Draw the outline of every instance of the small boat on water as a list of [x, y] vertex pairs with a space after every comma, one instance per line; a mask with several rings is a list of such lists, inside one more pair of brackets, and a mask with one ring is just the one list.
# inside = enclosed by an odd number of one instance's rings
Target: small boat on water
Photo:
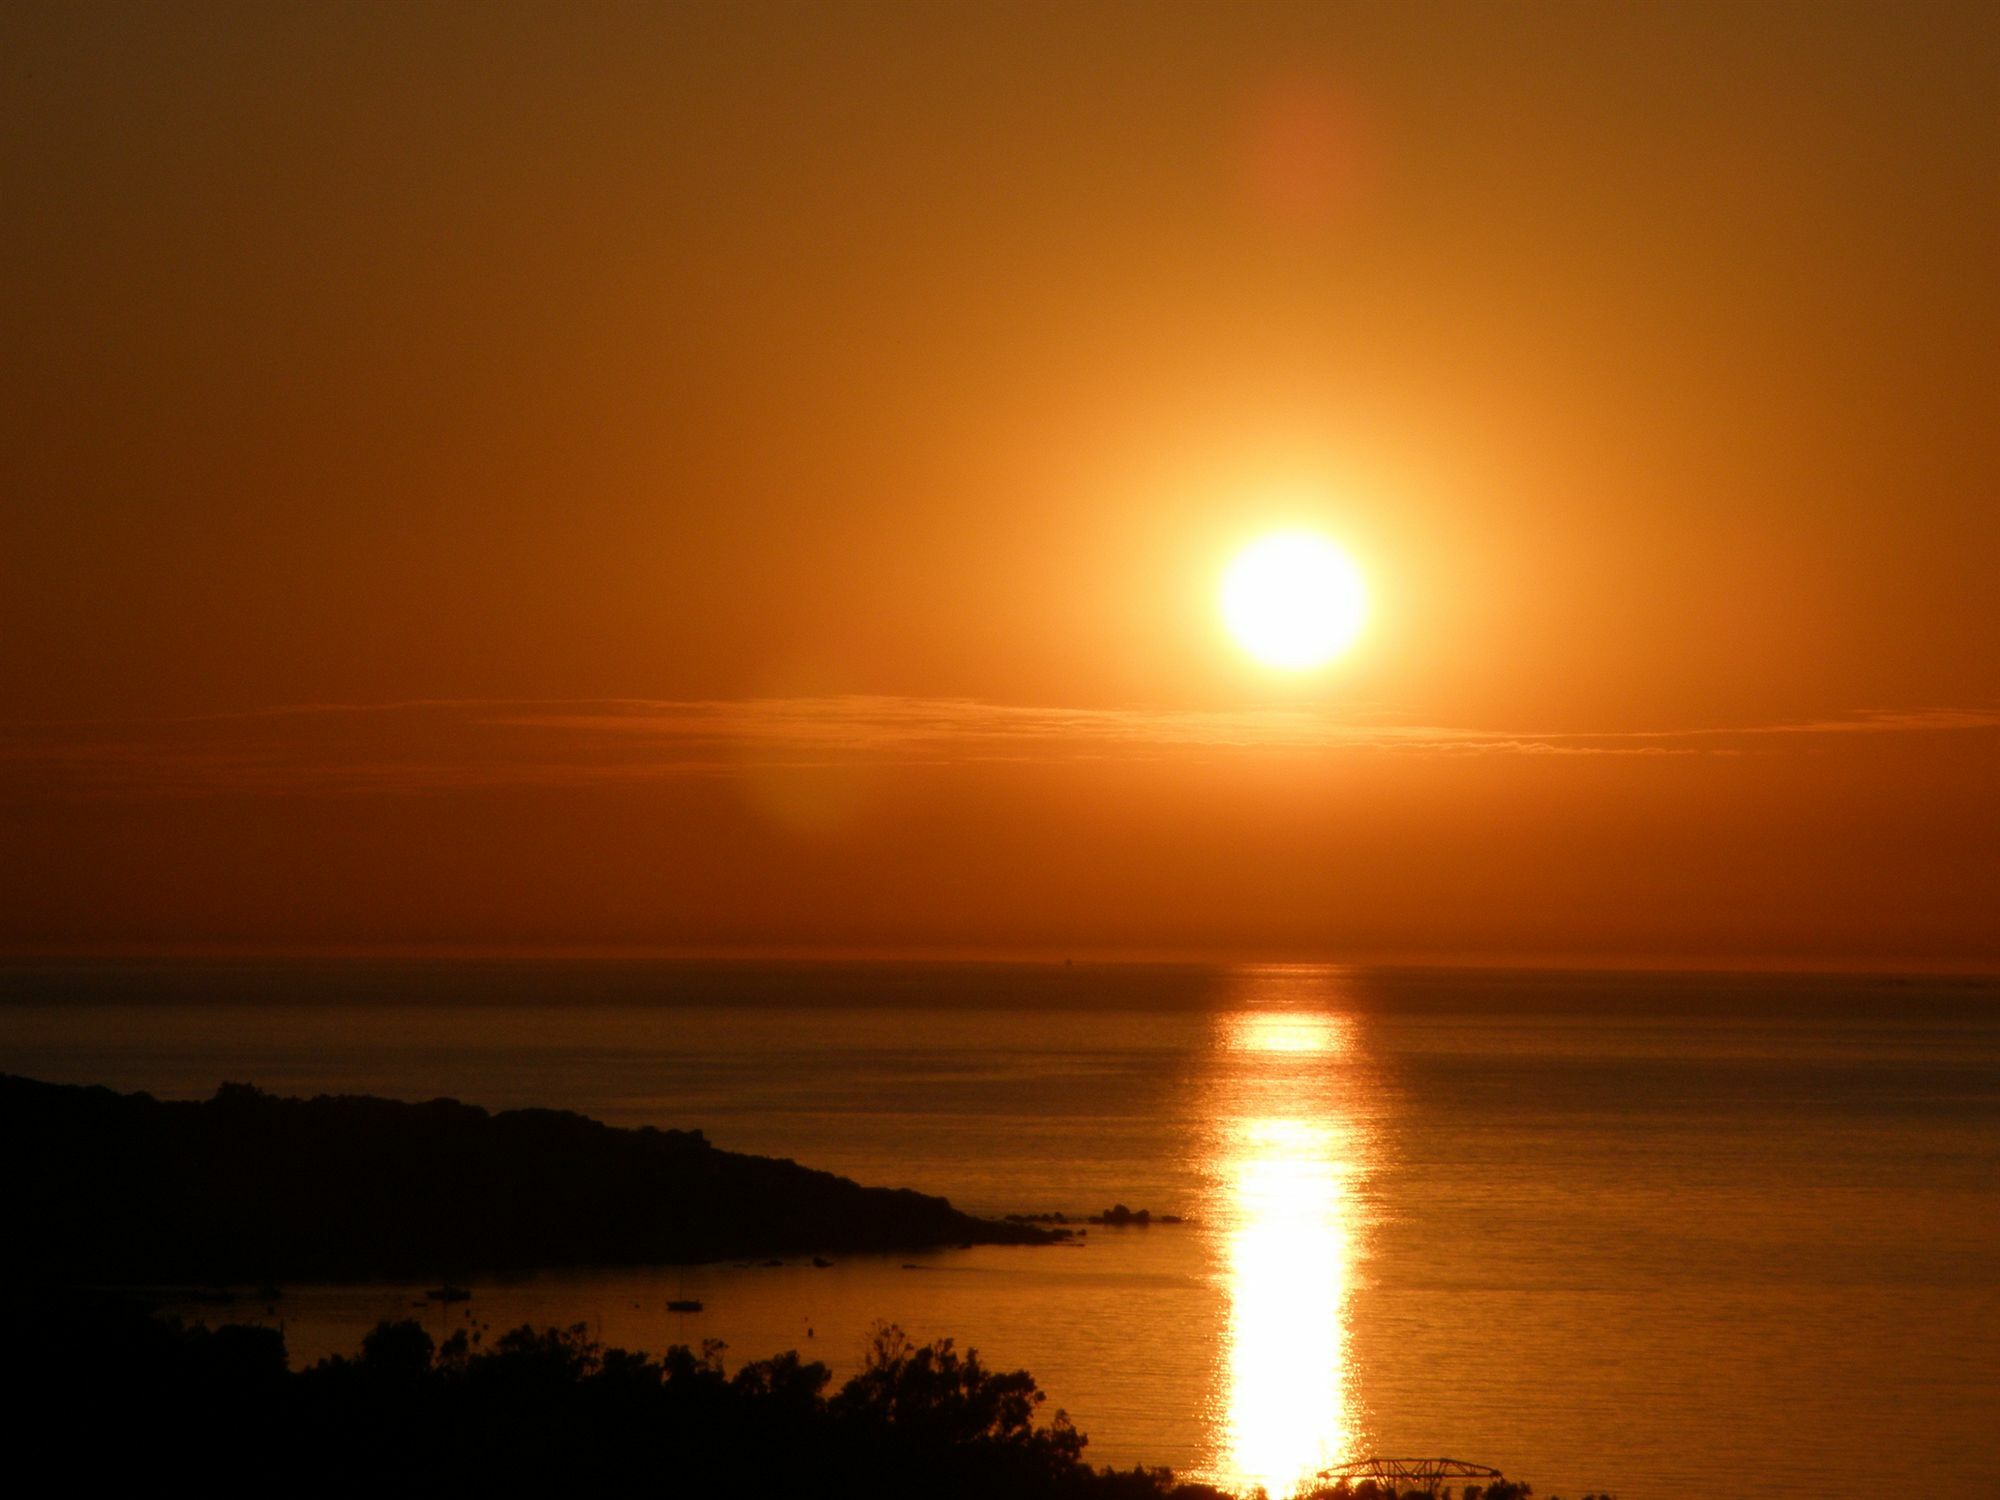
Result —
[[700, 1312], [704, 1310], [704, 1303], [698, 1299], [679, 1298], [667, 1300], [666, 1309], [673, 1312], [690, 1313]]
[[426, 1291], [426, 1300], [445, 1303], [454, 1303], [470, 1300], [472, 1293], [467, 1289], [448, 1284]]

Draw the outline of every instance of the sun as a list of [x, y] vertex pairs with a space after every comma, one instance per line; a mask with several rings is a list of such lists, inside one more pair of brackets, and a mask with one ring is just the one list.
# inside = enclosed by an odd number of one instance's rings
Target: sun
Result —
[[1367, 616], [1367, 590], [1353, 561], [1327, 538], [1304, 530], [1271, 533], [1250, 543], [1236, 556], [1223, 577], [1220, 606], [1225, 623], [1238, 644], [1264, 665], [1287, 670], [1304, 670], [1319, 666], [1345, 651], [1359, 635]]

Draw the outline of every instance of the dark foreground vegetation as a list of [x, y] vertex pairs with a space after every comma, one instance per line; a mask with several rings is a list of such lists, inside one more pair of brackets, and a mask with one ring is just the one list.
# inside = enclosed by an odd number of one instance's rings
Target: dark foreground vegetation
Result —
[[226, 1084], [207, 1102], [162, 1102], [149, 1096], [0, 1076], [0, 1141], [4, 1141], [10, 1231], [0, 1238], [0, 1273], [15, 1283], [160, 1284], [464, 1277], [479, 1272], [562, 1266], [692, 1262], [755, 1255], [907, 1249], [966, 1243], [1045, 1243], [1052, 1231], [970, 1217], [936, 1196], [871, 1187], [791, 1162], [716, 1150], [696, 1131], [612, 1128], [574, 1113], [537, 1109], [494, 1112], [444, 1099], [416, 1105], [369, 1097], [280, 1098], [243, 1084]]
[[[862, 1371], [830, 1395], [828, 1368], [790, 1353], [725, 1371], [717, 1346], [670, 1348], [662, 1359], [597, 1345], [581, 1329], [518, 1329], [477, 1350], [460, 1331], [439, 1347], [417, 1322], [380, 1324], [355, 1358], [334, 1358], [293, 1373], [278, 1330], [250, 1326], [188, 1327], [116, 1299], [81, 1299], [59, 1310], [42, 1301], [6, 1315], [0, 1343], [0, 1387], [9, 1391], [9, 1459], [17, 1472], [60, 1474], [66, 1493], [101, 1493], [131, 1487], [161, 1494], [199, 1485], [198, 1493], [657, 1494], [698, 1498], [859, 1496], [899, 1500], [1224, 1500], [1222, 1490], [1178, 1482], [1167, 1469], [1096, 1470], [1082, 1459], [1086, 1439], [1061, 1415], [1038, 1421], [1043, 1396], [1027, 1371], [994, 1372], [947, 1341], [915, 1346], [892, 1326], [878, 1329]], [[1368, 1483], [1324, 1489], [1321, 1496], [1373, 1500], [1387, 1493]], [[1506, 1483], [1487, 1486], [1483, 1500], [1519, 1500], [1529, 1489]]]
[[152, 1491], [195, 1480], [208, 1492], [269, 1486], [272, 1492], [621, 1493], [627, 1485], [666, 1495], [713, 1496], [1159, 1497], [1208, 1500], [1218, 1492], [1174, 1485], [1165, 1473], [1098, 1474], [1080, 1460], [1085, 1441], [1064, 1418], [1037, 1422], [1042, 1396], [1026, 1372], [996, 1373], [945, 1343], [914, 1347], [896, 1329], [880, 1329], [864, 1370], [831, 1396], [827, 1367], [786, 1354], [726, 1372], [715, 1347], [671, 1349], [660, 1359], [596, 1345], [581, 1330], [516, 1330], [477, 1350], [458, 1332], [440, 1348], [417, 1322], [379, 1325], [358, 1354], [290, 1372], [278, 1330], [248, 1326], [186, 1327], [131, 1306], [98, 1302], [53, 1313], [18, 1313], [9, 1320], [0, 1384], [18, 1394], [8, 1414], [14, 1464], [55, 1457], [69, 1491], [88, 1494], [142, 1479]]

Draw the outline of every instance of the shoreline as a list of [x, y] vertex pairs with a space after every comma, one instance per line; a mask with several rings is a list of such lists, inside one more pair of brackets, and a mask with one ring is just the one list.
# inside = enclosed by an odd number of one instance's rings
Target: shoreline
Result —
[[481, 1275], [581, 1267], [690, 1266], [740, 1259], [989, 1244], [1052, 1245], [1063, 1233], [961, 1213], [945, 1199], [900, 1188], [869, 1187], [791, 1160], [719, 1150], [699, 1131], [612, 1127], [574, 1112], [542, 1109], [492, 1111], [443, 1098], [415, 1104], [363, 1095], [285, 1099], [244, 1084], [225, 1084], [206, 1102], [164, 1102], [149, 1095], [0, 1075], [0, 1126], [9, 1142], [19, 1231], [0, 1250], [0, 1265], [14, 1281], [55, 1285], [260, 1287], [288, 1282], [441, 1284]]

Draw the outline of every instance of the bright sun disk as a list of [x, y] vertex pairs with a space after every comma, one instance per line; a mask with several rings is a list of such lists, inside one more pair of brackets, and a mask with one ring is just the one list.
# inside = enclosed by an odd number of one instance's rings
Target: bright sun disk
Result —
[[1359, 635], [1367, 614], [1366, 590], [1356, 565], [1330, 540], [1309, 531], [1285, 531], [1264, 536], [1246, 546], [1231, 563], [1223, 579], [1221, 599], [1223, 618], [1238, 643], [1256, 660], [1273, 667], [1298, 670], [1319, 666], [1347, 649]]

